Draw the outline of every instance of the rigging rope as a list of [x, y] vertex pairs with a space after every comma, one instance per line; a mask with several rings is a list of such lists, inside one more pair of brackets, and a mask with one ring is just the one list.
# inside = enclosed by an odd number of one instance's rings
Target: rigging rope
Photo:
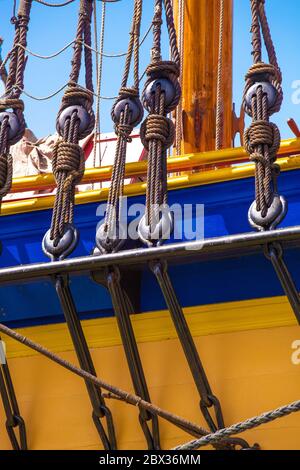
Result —
[[[178, 35], [179, 43], [180, 65], [180, 69], [179, 80], [181, 89], [183, 85], [183, 72], [184, 50], [184, 36], [185, 0], [178, 0]], [[183, 126], [183, 122], [182, 121], [183, 117], [182, 115], [183, 111], [182, 104], [183, 106], [182, 99], [182, 95], [181, 95], [179, 103], [176, 109], [176, 127], [175, 134], [176, 132], [175, 142], [176, 154], [181, 156], [182, 152]]]
[[[255, 162], [256, 171], [255, 176], [256, 193], [255, 200], [249, 211], [249, 220], [252, 226], [260, 230], [268, 230], [276, 227], [286, 214], [287, 207], [285, 199], [277, 194], [277, 179], [281, 169], [276, 163], [277, 154], [280, 144], [280, 133], [278, 127], [269, 120], [270, 116], [280, 110], [283, 98], [281, 71], [279, 67], [265, 11], [265, 0], [250, 0], [252, 15], [252, 53], [254, 62], [246, 75], [246, 82], [243, 99], [245, 111], [252, 119], [252, 123], [246, 131], [244, 136], [245, 148], [249, 154], [251, 160]], [[269, 61], [268, 65], [262, 61], [262, 41], [261, 32], [266, 47]]]
[[4, 85], [5, 85], [7, 78], [7, 72], [5, 66], [4, 62], [3, 64], [2, 53], [2, 48], [3, 40], [0, 36], [0, 78], [2, 81]]
[[84, 61], [86, 90], [79, 86], [78, 82], [82, 59], [83, 51], [82, 45], [79, 40], [83, 39], [87, 44], [91, 45], [91, 20], [93, 8], [92, 0], [81, 0], [80, 4], [77, 34], [76, 36], [78, 40], [75, 44], [72, 62], [72, 67], [67, 88], [62, 99], [62, 103], [57, 117], [56, 126], [60, 137], [53, 151], [52, 167], [57, 184], [57, 191], [54, 205], [50, 232], [46, 237], [48, 244], [46, 251], [51, 251], [53, 256], [59, 253], [64, 245], [64, 236], [70, 241], [67, 251], [77, 243], [75, 230], [73, 226], [73, 213], [74, 207], [75, 185], [79, 183], [84, 173], [84, 154], [79, 141], [91, 133], [94, 127], [95, 118], [92, 107], [93, 103], [92, 58], [90, 49], [84, 48]]

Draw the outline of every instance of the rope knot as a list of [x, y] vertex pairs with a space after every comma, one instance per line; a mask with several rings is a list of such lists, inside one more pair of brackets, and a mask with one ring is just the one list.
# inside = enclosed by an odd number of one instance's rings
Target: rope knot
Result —
[[174, 141], [175, 134], [175, 130], [173, 122], [168, 118], [162, 115], [150, 114], [145, 120], [142, 124], [140, 131], [141, 140], [145, 148], [149, 151], [149, 141], [156, 140], [161, 142], [163, 151], [164, 151], [172, 145]]
[[260, 120], [252, 123], [248, 129], [246, 129], [244, 136], [245, 143], [245, 147], [248, 153], [252, 156], [255, 162], [257, 152], [255, 151], [259, 145], [267, 145], [269, 148], [269, 153], [271, 158], [275, 158], [280, 146], [280, 135], [278, 127], [273, 123], [268, 122], [266, 121]]

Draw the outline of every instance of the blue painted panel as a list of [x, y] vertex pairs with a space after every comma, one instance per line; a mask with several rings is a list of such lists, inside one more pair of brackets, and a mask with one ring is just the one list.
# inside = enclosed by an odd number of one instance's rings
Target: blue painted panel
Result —
[[[183, 306], [188, 306], [272, 296], [282, 295], [282, 290], [269, 262], [262, 255], [234, 259], [218, 260], [184, 266], [170, 266], [170, 273], [180, 300]], [[241, 180], [172, 191], [169, 194], [169, 204], [205, 204], [205, 238], [250, 231], [247, 216], [248, 208], [253, 199], [254, 187], [253, 177]], [[51, 211], [47, 210], [10, 216], [1, 217], [0, 234], [3, 250], [0, 260], [0, 266], [12, 266], [43, 261], [48, 261], [41, 249], [41, 242], [44, 234], [50, 225]], [[5, 287], [0, 287], [0, 320], [10, 323], [16, 323], [62, 321], [62, 314], [51, 282], [42, 281], [36, 283]], [[83, 317], [112, 315], [111, 301], [105, 289], [97, 285], [86, 276], [75, 277], [71, 278], [71, 286], [78, 310]], [[96, 215], [98, 203], [75, 206], [75, 222], [80, 232], [80, 242], [72, 256], [89, 255], [93, 249], [96, 226], [100, 219]], [[282, 173], [279, 182], [280, 193], [286, 196], [289, 202], [289, 212], [282, 226], [300, 225], [300, 170]], [[152, 274], [145, 271], [142, 277], [142, 289], [141, 296], [142, 310], [147, 311], [165, 308], [164, 302]], [[293, 250], [285, 256], [300, 288], [300, 273], [298, 269], [300, 258], [300, 250]], [[129, 205], [144, 202], [144, 196], [129, 198]]]

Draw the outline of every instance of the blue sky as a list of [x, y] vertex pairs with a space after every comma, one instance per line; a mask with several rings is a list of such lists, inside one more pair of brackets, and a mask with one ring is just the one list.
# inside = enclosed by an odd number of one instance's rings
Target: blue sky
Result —
[[[292, 97], [295, 92], [292, 87], [293, 82], [300, 79], [299, 23], [300, 15], [300, 0], [267, 0], [266, 5], [271, 28], [278, 54], [279, 62], [283, 71], [285, 100], [280, 114], [273, 119], [280, 125], [283, 139], [292, 135], [285, 121], [292, 116], [300, 124], [300, 104], [293, 104]], [[50, 54], [60, 49], [75, 37], [78, 0], [73, 3], [63, 8], [49, 8], [34, 2], [27, 46], [33, 51], [44, 55]], [[43, 97], [55, 91], [67, 81], [69, 71], [72, 48], [52, 60], [42, 60], [29, 56], [25, 80], [25, 90], [36, 96]], [[249, 30], [251, 22], [249, 0], [234, 0], [234, 100], [239, 110], [244, 83], [244, 75], [251, 63]], [[122, 0], [115, 4], [107, 4], [107, 17], [105, 41], [105, 51], [111, 53], [126, 51], [132, 11], [132, 0]], [[56, 115], [60, 103], [61, 93], [49, 101], [36, 101], [25, 97], [27, 123], [39, 137], [54, 132]], [[102, 96], [115, 96], [119, 88], [124, 60], [119, 58], [104, 58]], [[0, 0], [0, 34], [5, 40], [2, 53], [4, 58], [12, 44], [14, 29], [10, 22], [13, 0]], [[112, 131], [110, 116], [111, 101], [102, 101], [101, 107], [102, 131]], [[146, 31], [151, 21], [153, 0], [145, 0], [142, 32]], [[151, 35], [141, 48], [141, 71], [146, 67], [150, 57]], [[100, 29], [101, 2], [97, 1], [98, 17], [98, 29]], [[164, 48], [167, 55], [168, 48], [165, 42]]]

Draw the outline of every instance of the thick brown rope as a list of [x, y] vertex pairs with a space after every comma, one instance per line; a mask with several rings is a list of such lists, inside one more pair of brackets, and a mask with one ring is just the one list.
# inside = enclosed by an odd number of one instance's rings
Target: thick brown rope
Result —
[[[80, 0], [80, 4], [76, 39], [72, 61], [72, 66], [68, 86], [62, 99], [62, 103], [57, 118], [57, 128], [61, 137], [54, 148], [52, 165], [54, 174], [57, 184], [57, 191], [53, 210], [50, 237], [54, 242], [54, 246], [58, 245], [59, 241], [64, 235], [67, 225], [73, 225], [73, 219], [75, 187], [81, 180], [84, 173], [84, 156], [83, 151], [79, 144], [79, 140], [87, 136], [93, 131], [95, 120], [93, 109], [93, 85], [92, 52], [88, 46], [84, 48], [85, 90], [78, 85], [79, 75], [82, 67], [83, 43], [91, 47], [91, 24], [93, 8], [93, 4], [92, 0]], [[60, 125], [61, 116], [63, 112], [73, 106], [80, 106], [86, 111], [89, 121], [85, 129], [80, 130], [81, 121], [74, 110], [65, 120], [63, 130]]]
[[[276, 125], [269, 122], [269, 117], [274, 113], [280, 110], [283, 98], [282, 85], [282, 76], [278, 64], [274, 46], [271, 36], [265, 10], [265, 0], [250, 0], [251, 4], [252, 18], [252, 25], [251, 29], [252, 37], [252, 47], [253, 63], [245, 77], [246, 81], [243, 100], [246, 113], [252, 118], [252, 123], [246, 131], [244, 136], [245, 148], [256, 165], [255, 183], [256, 189], [256, 209], [264, 219], [267, 216], [269, 208], [271, 207], [276, 189], [276, 180], [279, 172], [278, 167], [275, 163], [280, 143], [280, 132]], [[274, 103], [269, 103], [267, 94], [263, 92], [263, 87], [258, 85], [255, 93], [253, 93], [251, 100], [247, 99], [249, 90], [259, 82], [263, 82], [274, 88], [275, 98]], [[262, 36], [268, 53], [269, 64], [262, 62]]]
[[97, 377], [74, 365], [35, 342], [0, 323], [0, 332], [32, 349], [71, 372], [105, 390], [129, 404], [148, 411], [153, 415], [157, 415], [184, 430], [194, 436], [204, 436], [209, 434], [207, 430], [187, 420], [165, 410], [151, 403], [144, 400], [138, 396], [127, 392], [117, 387], [112, 385]]

